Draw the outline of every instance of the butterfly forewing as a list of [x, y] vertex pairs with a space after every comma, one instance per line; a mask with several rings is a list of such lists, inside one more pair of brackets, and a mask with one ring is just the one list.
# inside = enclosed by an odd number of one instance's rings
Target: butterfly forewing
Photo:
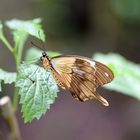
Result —
[[71, 93], [74, 98], [79, 100], [81, 101], [85, 101], [91, 99], [96, 99], [102, 103], [103, 105], [108, 106], [108, 102], [101, 96], [97, 93], [96, 92], [96, 88], [112, 81], [114, 76], [113, 75], [112, 71], [106, 66], [101, 63], [97, 62], [85, 57], [77, 56], [58, 56], [60, 57], [55, 57], [51, 59], [52, 71], [52, 73], [54, 77], [60, 86], [65, 89], [68, 89]]

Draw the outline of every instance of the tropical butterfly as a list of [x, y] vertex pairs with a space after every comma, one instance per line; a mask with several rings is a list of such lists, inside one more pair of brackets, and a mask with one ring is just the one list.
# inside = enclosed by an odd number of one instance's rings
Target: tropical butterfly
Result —
[[109, 105], [108, 101], [96, 92], [96, 88], [97, 88], [112, 81], [114, 77], [113, 73], [108, 67], [101, 63], [96, 61], [93, 61], [92, 59], [81, 56], [73, 55], [59, 56], [50, 58], [44, 50], [40, 59], [45, 70], [46, 68], [46, 70], [50, 69], [52, 75], [60, 87], [64, 89], [69, 90], [73, 97], [78, 100], [80, 101], [84, 101], [92, 99], [95, 99], [102, 103], [104, 106], [108, 106]]

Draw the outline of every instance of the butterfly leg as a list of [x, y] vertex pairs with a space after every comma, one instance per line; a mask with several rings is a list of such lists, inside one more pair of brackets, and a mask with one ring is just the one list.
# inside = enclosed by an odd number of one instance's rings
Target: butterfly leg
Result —
[[[32, 83], [35, 83], [35, 81], [28, 76], [26, 76], [28, 80], [29, 79]], [[35, 71], [31, 74], [32, 76], [38, 71], [39, 67], [37, 67]]]

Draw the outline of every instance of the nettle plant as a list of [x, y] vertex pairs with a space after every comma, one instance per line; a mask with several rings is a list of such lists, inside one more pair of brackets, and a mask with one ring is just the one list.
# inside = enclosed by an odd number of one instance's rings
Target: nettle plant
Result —
[[[46, 113], [49, 108], [50, 110], [50, 105], [54, 103], [55, 99], [57, 96], [58, 88], [55, 81], [54, 80], [50, 74], [50, 72], [45, 70], [41, 67], [37, 65], [33, 64], [31, 64], [31, 61], [35, 59], [33, 58], [39, 58], [35, 60], [38, 61], [41, 55], [42, 51], [34, 47], [31, 47], [27, 52], [25, 57], [22, 61], [22, 56], [24, 48], [25, 43], [30, 35], [36, 37], [44, 42], [45, 40], [45, 35], [41, 25], [41, 19], [37, 19], [25, 21], [14, 19], [13, 20], [7, 21], [6, 24], [11, 31], [13, 36], [14, 41], [14, 45], [12, 46], [6, 38], [3, 32], [3, 25], [4, 24], [0, 23], [0, 40], [2, 41], [4, 45], [3, 47], [7, 47], [8, 50], [13, 54], [16, 65], [16, 68], [17, 72], [9, 72], [5, 71], [2, 69], [0, 69], [0, 85], [3, 80], [5, 84], [9, 84], [14, 83], [15, 85], [15, 89], [13, 99], [13, 106], [15, 111], [17, 110], [18, 104], [18, 98], [20, 94], [20, 98], [19, 103], [22, 104], [21, 112], [23, 113], [24, 122], [30, 122], [35, 118], [39, 119], [42, 115]], [[56, 52], [48, 52], [48, 56], [52, 57], [60, 54]], [[1, 87], [0, 91], [2, 91]]]
[[[0, 68], [0, 90], [2, 93], [1, 83], [8, 84], [14, 83], [15, 91], [13, 91], [14, 97], [13, 95], [13, 100], [12, 98], [14, 110], [17, 111], [18, 105], [19, 103], [22, 104], [21, 112], [22, 112], [25, 123], [30, 122], [34, 119], [38, 119], [47, 112], [50, 108], [51, 104], [53, 104], [57, 96], [58, 87], [55, 81], [51, 75], [49, 70], [47, 71], [43, 68], [35, 64], [36, 63], [30, 64], [36, 58], [37, 58], [35, 62], [40, 58], [42, 51], [32, 46], [27, 51], [24, 59], [22, 60], [23, 51], [24, 49], [25, 43], [30, 35], [35, 37], [44, 42], [45, 42], [45, 35], [41, 25], [41, 19], [36, 19], [24, 21], [15, 19], [5, 22], [5, 25], [9, 28], [13, 35], [14, 45], [11, 45], [5, 36], [3, 30], [3, 25], [0, 21], [0, 39], [3, 43], [2, 47], [6, 47], [11, 53], [14, 57], [15, 62], [16, 66], [16, 72], [7, 72]], [[140, 93], [139, 95], [140, 87], [140, 66], [133, 63], [127, 60], [123, 57], [117, 54], [112, 53], [105, 55], [100, 53], [96, 53], [93, 57], [94, 60], [98, 60], [102, 62], [112, 69], [113, 73], [114, 71], [115, 78], [112, 82], [104, 87], [108, 89], [114, 90], [127, 95], [132, 96], [140, 100]], [[51, 57], [59, 55], [61, 53], [48, 51], [47, 54]], [[19, 95], [20, 98], [18, 102]]]

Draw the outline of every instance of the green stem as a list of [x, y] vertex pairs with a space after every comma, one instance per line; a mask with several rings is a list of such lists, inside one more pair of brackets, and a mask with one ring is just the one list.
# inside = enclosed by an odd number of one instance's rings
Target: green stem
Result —
[[16, 43], [14, 49], [14, 53], [13, 51], [14, 55], [17, 69], [18, 67], [21, 62], [21, 60], [23, 52], [23, 47], [26, 41], [28, 36], [26, 35], [28, 34], [24, 34], [23, 36], [22, 34], [22, 40], [20, 40], [17, 42]]
[[[5, 47], [9, 48], [8, 49], [14, 56], [16, 64], [16, 70], [18, 67], [18, 61], [17, 52], [15, 50], [10, 44], [3, 34], [2, 35], [1, 33], [0, 38], [5, 45]], [[15, 113], [16, 112], [18, 108], [18, 90], [19, 89], [15, 88], [13, 100], [13, 105]]]
[[[16, 87], [16, 85], [15, 85], [15, 90], [14, 90], [13, 101], [12, 101], [13, 107], [15, 112], [18, 110], [18, 98], [19, 98], [18, 91], [20, 90]], [[16, 63], [16, 69], [18, 71], [18, 66], [20, 65], [18, 64], [18, 57], [17, 56], [16, 53], [14, 53], [15, 63]], [[15, 83], [16, 84], [16, 83]]]
[[14, 53], [13, 53], [15, 61], [16, 67], [17, 72], [18, 70], [19, 62], [17, 53], [16, 52], [14, 48]]
[[5, 45], [9, 50], [9, 51], [13, 53], [14, 49], [13, 51], [13, 48], [4, 36], [5, 35], [1, 35], [0, 38]]
[[[16, 112], [18, 108], [18, 92], [19, 90], [16, 86], [16, 82], [15, 84], [15, 88], [13, 96], [12, 104], [13, 104], [14, 111]], [[15, 49], [14, 49], [13, 53], [16, 65], [16, 69], [18, 73], [18, 65], [19, 67], [18, 60], [18, 56]]]
[[18, 51], [17, 56], [18, 57], [17, 64], [18, 66], [21, 62], [22, 55], [23, 53], [23, 47], [26, 41], [28, 36], [26, 35], [28, 34], [25, 34], [22, 39], [22, 42], [21, 40], [18, 47]]
[[18, 93], [19, 89], [17, 88], [15, 88], [13, 99], [13, 103], [12, 101], [14, 110], [16, 112], [18, 108], [18, 96], [19, 98]]
[[[24, 35], [22, 41], [18, 42], [14, 48], [14, 51], [13, 52], [16, 64], [16, 69], [18, 72], [18, 68], [21, 62], [21, 60], [23, 52], [23, 48], [24, 44], [27, 39], [27, 35]], [[15, 88], [14, 97], [13, 98], [13, 102], [14, 110], [17, 111], [18, 107], [18, 95], [19, 97], [18, 93], [19, 89], [17, 88]]]
[[[23, 52], [23, 48], [24, 44], [27, 39], [28, 35], [26, 34], [25, 33], [22, 37], [22, 40], [20, 40], [17, 42], [16, 43], [14, 48], [13, 48], [4, 35], [2, 31], [0, 33], [0, 39], [4, 44], [4, 46], [8, 48], [8, 49], [14, 56], [15, 61], [16, 65], [16, 69], [18, 72], [18, 66], [20, 65]], [[15, 111], [17, 111], [18, 107], [18, 90], [20, 89], [16, 88], [15, 89], [13, 97], [13, 106]]]

